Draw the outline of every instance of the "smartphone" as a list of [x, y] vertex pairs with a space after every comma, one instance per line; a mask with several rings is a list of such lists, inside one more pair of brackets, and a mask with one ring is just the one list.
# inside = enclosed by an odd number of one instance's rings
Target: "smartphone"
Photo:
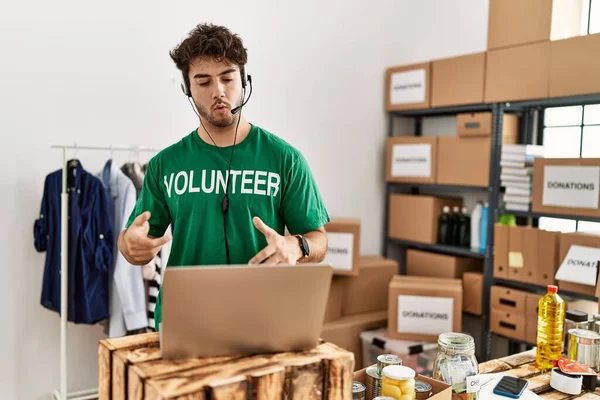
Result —
[[517, 399], [521, 396], [528, 384], [526, 380], [509, 376], [504, 376], [500, 380], [495, 387], [493, 391], [495, 394]]

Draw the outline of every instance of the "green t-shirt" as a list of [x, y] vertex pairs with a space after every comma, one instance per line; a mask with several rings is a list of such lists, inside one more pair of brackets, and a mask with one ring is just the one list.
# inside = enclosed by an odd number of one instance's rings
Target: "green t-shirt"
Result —
[[[231, 153], [231, 146], [218, 148], [204, 142], [195, 130], [180, 141], [166, 148], [150, 160], [139, 197], [126, 226], [146, 210], [151, 212], [149, 235], [156, 237], [163, 236], [170, 223], [173, 229], [171, 248], [167, 268], [173, 267], [227, 264], [224, 234], [224, 218], [222, 207], [228, 170], [228, 163]], [[252, 124], [248, 137], [235, 146], [231, 168], [231, 180], [229, 186], [229, 209], [227, 219], [227, 235], [231, 264], [247, 264], [252, 257], [267, 245], [265, 237], [253, 224], [252, 219], [256, 215], [267, 225], [283, 236], [286, 226], [290, 234], [302, 234], [321, 227], [330, 220], [308, 164], [302, 154], [282, 139]], [[158, 297], [155, 312], [155, 323], [157, 331], [162, 318], [161, 309], [162, 290]]]

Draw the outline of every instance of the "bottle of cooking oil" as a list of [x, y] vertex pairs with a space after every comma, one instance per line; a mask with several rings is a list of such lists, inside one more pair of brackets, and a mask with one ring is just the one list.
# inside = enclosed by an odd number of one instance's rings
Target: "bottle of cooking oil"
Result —
[[543, 370], [553, 369], [554, 365], [554, 361], [560, 358], [562, 354], [564, 320], [565, 310], [565, 302], [558, 294], [558, 287], [554, 285], [547, 285], [547, 292], [538, 302], [537, 344], [536, 357], [537, 368]]

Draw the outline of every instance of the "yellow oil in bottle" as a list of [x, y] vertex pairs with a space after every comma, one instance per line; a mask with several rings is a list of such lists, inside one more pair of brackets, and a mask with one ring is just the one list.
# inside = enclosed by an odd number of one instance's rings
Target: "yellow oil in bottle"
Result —
[[546, 294], [539, 300], [538, 305], [537, 342], [536, 358], [537, 368], [543, 370], [552, 369], [554, 366], [554, 361], [560, 358], [562, 354], [564, 318], [565, 314], [565, 302], [558, 294], [558, 287], [554, 285], [548, 285]]

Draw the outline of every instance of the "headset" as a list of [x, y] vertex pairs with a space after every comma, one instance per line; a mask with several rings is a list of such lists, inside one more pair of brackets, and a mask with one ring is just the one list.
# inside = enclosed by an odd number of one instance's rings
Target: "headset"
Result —
[[[223, 220], [223, 224], [225, 244], [227, 264], [231, 264], [228, 242], [227, 231], [227, 224], [229, 205], [229, 195], [228, 195], [231, 172], [231, 166], [233, 159], [233, 155], [237, 138], [237, 134], [239, 123], [241, 118], [238, 118], [230, 159], [228, 166], [228, 171], [226, 185], [225, 194], [222, 200], [221, 207], [224, 219]], [[252, 93], [252, 79], [251, 75], [246, 75], [245, 71], [245, 67], [241, 67], [240, 70], [242, 86], [242, 101], [240, 105], [231, 109], [233, 115], [242, 110], [243, 106], [249, 101]], [[200, 122], [209, 136], [214, 141], [211, 136], [202, 123], [201, 118], [193, 102], [189, 81], [185, 74], [181, 70], [181, 88], [183, 92], [187, 97], [194, 111], [200, 120]], [[250, 93], [246, 99], [246, 87], [248, 83], [250, 87]]]

